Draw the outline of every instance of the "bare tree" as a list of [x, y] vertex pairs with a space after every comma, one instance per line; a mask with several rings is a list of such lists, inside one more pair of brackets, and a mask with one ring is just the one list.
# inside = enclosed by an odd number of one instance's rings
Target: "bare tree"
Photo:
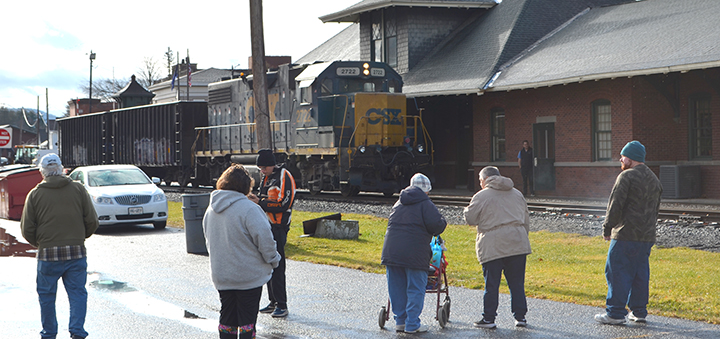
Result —
[[146, 89], [156, 83], [161, 82], [160, 69], [158, 66], [156, 61], [151, 57], [145, 57], [143, 61], [143, 66], [138, 69], [139, 76], [137, 78], [138, 83], [142, 85]]
[[173, 65], [175, 60], [173, 52], [169, 46], [166, 53], [164, 54], [166, 59], [168, 75], [166, 76], [169, 78], [173, 76], [172, 67]]
[[[116, 79], [101, 78], [93, 80], [93, 94], [95, 98], [99, 98], [105, 101], [112, 100], [112, 96], [126, 86], [129, 81], [129, 78], [120, 79]], [[82, 93], [88, 93], [88, 84], [83, 82], [80, 86]]]

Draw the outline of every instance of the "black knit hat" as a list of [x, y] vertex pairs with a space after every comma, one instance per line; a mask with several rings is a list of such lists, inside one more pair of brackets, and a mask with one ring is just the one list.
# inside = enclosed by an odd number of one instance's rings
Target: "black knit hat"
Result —
[[270, 149], [262, 149], [258, 151], [258, 156], [256, 161], [256, 165], [259, 166], [275, 166], [276, 164], [274, 155], [272, 150]]

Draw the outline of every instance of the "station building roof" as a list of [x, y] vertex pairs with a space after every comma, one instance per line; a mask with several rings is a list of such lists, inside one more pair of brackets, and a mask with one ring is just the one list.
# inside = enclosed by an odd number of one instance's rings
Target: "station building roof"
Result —
[[497, 4], [497, 0], [364, 0], [343, 10], [320, 17], [323, 22], [357, 22], [361, 13], [368, 12], [374, 10], [390, 7], [415, 7], [438, 8], [490, 8]]

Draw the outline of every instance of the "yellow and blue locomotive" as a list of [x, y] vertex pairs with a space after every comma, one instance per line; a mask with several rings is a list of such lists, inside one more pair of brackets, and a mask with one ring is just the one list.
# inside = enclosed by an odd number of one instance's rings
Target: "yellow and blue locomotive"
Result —
[[[298, 188], [306, 188], [313, 194], [323, 191], [340, 191], [346, 196], [355, 195], [361, 191], [373, 191], [391, 195], [409, 184], [410, 176], [420, 171], [432, 177], [433, 153], [432, 143], [420, 116], [407, 115], [407, 100], [402, 91], [403, 80], [391, 67], [379, 62], [336, 61], [306, 65], [283, 65], [267, 74], [269, 111], [272, 147], [279, 162], [283, 162], [295, 177]], [[258, 150], [251, 76], [209, 84], [208, 126], [196, 128], [198, 133], [193, 152], [196, 164], [196, 179], [201, 182], [217, 178], [230, 163], [253, 164]]]

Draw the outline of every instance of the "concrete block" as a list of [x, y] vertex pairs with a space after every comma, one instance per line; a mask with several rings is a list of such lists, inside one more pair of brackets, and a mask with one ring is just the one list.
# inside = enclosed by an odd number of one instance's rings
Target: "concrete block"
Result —
[[313, 237], [318, 237], [332, 239], [358, 239], [359, 235], [359, 222], [354, 220], [333, 220], [323, 219], [318, 221], [317, 227]]

